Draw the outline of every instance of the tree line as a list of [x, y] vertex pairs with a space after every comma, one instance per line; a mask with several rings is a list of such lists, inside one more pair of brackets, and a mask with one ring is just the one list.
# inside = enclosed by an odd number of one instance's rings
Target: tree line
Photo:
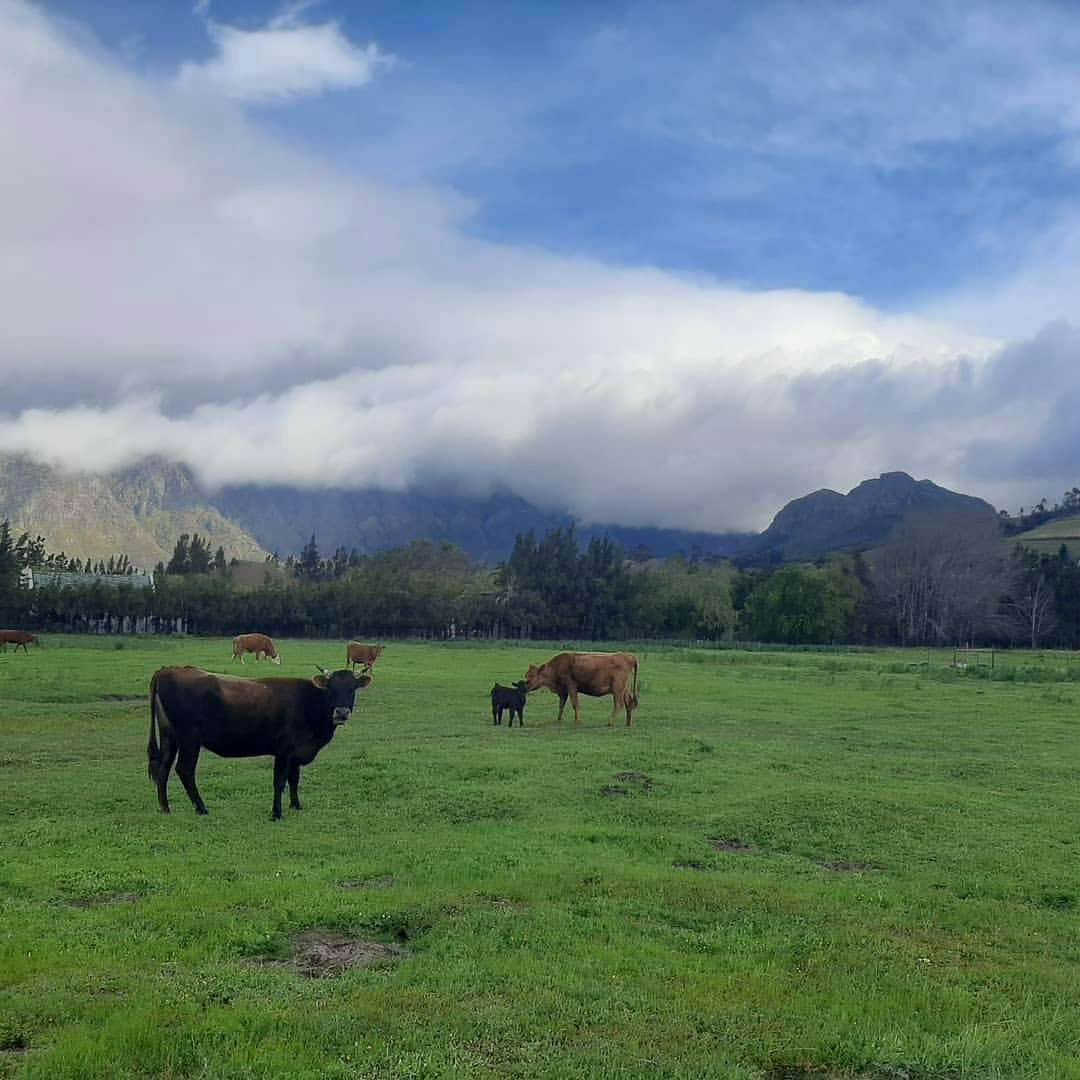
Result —
[[[721, 560], [631, 558], [610, 538], [594, 538], [582, 545], [573, 527], [519, 535], [507, 561], [495, 569], [479, 565], [451, 544], [425, 541], [371, 555], [341, 549], [323, 559], [313, 536], [299, 557], [282, 563], [270, 555], [261, 581], [241, 585], [234, 561], [197, 535], [180, 537], [169, 563], [158, 565], [153, 588], [99, 580], [69, 587], [19, 588], [18, 572], [23, 566], [58, 567], [41, 538], [13, 537], [8, 523], [0, 521], [0, 624], [57, 630], [106, 625], [179, 625], [194, 633], [224, 635], [253, 630], [286, 636], [346, 637], [375, 635], [476, 636], [584, 639], [655, 638], [772, 642], [792, 644], [1009, 645], [1080, 648], [1080, 570], [1063, 547], [1055, 555], [1038, 555], [1009, 543], [997, 528], [928, 520], [908, 525], [886, 545], [872, 552], [836, 555], [810, 563], [746, 569]], [[118, 556], [91, 565], [126, 576], [131, 564]]]

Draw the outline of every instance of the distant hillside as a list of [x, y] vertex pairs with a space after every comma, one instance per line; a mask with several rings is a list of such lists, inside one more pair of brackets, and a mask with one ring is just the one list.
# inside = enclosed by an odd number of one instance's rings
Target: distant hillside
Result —
[[[243, 486], [226, 488], [212, 497], [215, 507], [258, 539], [263, 546], [282, 555], [298, 552], [314, 532], [323, 555], [340, 546], [366, 553], [403, 546], [416, 539], [449, 540], [481, 562], [496, 563], [508, 558], [516, 535], [532, 530], [539, 536], [555, 528], [569, 526], [573, 520], [569, 515], [541, 510], [515, 495], [504, 494], [481, 498], [386, 491]], [[752, 546], [756, 534], [710, 534], [667, 529], [600, 525], [578, 526], [578, 533], [586, 542], [592, 535], [610, 535], [630, 551], [641, 546], [655, 556], [685, 555], [732, 556]]]
[[1063, 544], [1071, 557], [1080, 557], [1080, 514], [1067, 517], [1057, 518], [1028, 531], [1010, 537], [1010, 544], [1014, 541], [1040, 554], [1056, 555]]
[[993, 507], [984, 500], [950, 491], [927, 480], [916, 481], [905, 472], [892, 472], [862, 482], [846, 495], [824, 489], [794, 500], [781, 509], [754, 547], [756, 556], [778, 558], [783, 561], [813, 558], [829, 552], [865, 550], [885, 543], [907, 520], [935, 518], [944, 522], [957, 521], [983, 522], [996, 525], [998, 517]]
[[[416, 539], [449, 540], [480, 561], [493, 564], [508, 557], [517, 533], [532, 530], [538, 535], [573, 522], [568, 515], [541, 510], [509, 493], [483, 499], [371, 490], [303, 489], [286, 486], [234, 486], [212, 493], [201, 490], [187, 466], [154, 458], [105, 476], [70, 475], [22, 457], [0, 455], [0, 519], [9, 518], [14, 528], [44, 535], [52, 550], [96, 558], [123, 552], [138, 566], [149, 567], [169, 557], [181, 532], [199, 532], [215, 547], [222, 545], [230, 557], [260, 562], [268, 551], [297, 555], [313, 533], [326, 556], [339, 546], [368, 553], [406, 545]], [[608, 533], [630, 550], [641, 547], [658, 556], [686, 555], [730, 556], [748, 548], [757, 537], [753, 534], [708, 534], [655, 528], [594, 525], [578, 527], [581, 538]]]
[[20, 456], [0, 456], [0, 519], [10, 519], [15, 532], [24, 530], [45, 536], [51, 550], [81, 557], [103, 558], [115, 553], [126, 553], [135, 565], [147, 570], [170, 557], [176, 539], [182, 532], [199, 532], [215, 548], [221, 544], [232, 557], [262, 560], [266, 552], [253, 537], [209, 504], [185, 466], [152, 459], [134, 467], [103, 476], [69, 474]]
[[[451, 541], [477, 560], [493, 565], [508, 557], [517, 534], [533, 531], [537, 536], [572, 523], [570, 515], [540, 509], [511, 493], [475, 498], [419, 492], [398, 493], [375, 490], [302, 489], [286, 486], [231, 486], [216, 492], [202, 491], [186, 465], [152, 459], [105, 476], [73, 476], [22, 457], [0, 456], [0, 519], [10, 518], [15, 528], [45, 535], [51, 549], [84, 558], [123, 553], [144, 569], [168, 558], [180, 532], [199, 532], [215, 547], [222, 545], [230, 557], [261, 562], [267, 552], [297, 555], [313, 533], [324, 556], [341, 547], [372, 553], [423, 539]], [[889, 538], [901, 524], [914, 518], [998, 522], [990, 504], [896, 472], [863, 482], [846, 495], [830, 490], [819, 491], [787, 503], [763, 534], [716, 534], [599, 524], [577, 526], [580, 539], [607, 534], [628, 549], [661, 557], [681, 554], [765, 562], [810, 559], [832, 552], [874, 548]]]

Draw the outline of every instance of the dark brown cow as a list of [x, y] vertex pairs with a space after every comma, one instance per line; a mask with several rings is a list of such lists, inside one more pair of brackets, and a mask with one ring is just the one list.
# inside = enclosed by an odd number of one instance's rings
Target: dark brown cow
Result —
[[299, 811], [298, 789], [301, 766], [310, 764], [352, 712], [357, 691], [371, 684], [371, 677], [344, 670], [323, 673], [311, 679], [293, 678], [250, 679], [212, 674], [194, 667], [168, 667], [157, 670], [150, 682], [150, 730], [148, 746], [148, 773], [156, 784], [161, 811], [170, 812], [167, 785], [173, 764], [197, 813], [208, 813], [196, 784], [195, 771], [202, 746], [223, 757], [274, 756], [273, 819], [281, 818], [281, 797], [287, 780], [290, 788], [290, 805]]
[[250, 652], [255, 654], [256, 662], [264, 655], [274, 663], [280, 665], [281, 660], [273, 641], [269, 636], [259, 633], [251, 633], [236, 636], [233, 640], [233, 661], [239, 659], [241, 663], [245, 662], [245, 654]]
[[28, 644], [34, 644], [40, 647], [40, 643], [36, 635], [25, 631], [17, 630], [0, 630], [0, 651], [6, 651], [7, 644], [14, 644], [16, 653], [20, 645], [28, 654]]
[[634, 655], [626, 652], [610, 653], [587, 653], [565, 652], [557, 655], [544, 664], [530, 666], [525, 677], [526, 687], [530, 692], [545, 687], [557, 694], [560, 702], [558, 720], [561, 724], [567, 697], [572, 702], [576, 723], [580, 722], [578, 694], [601, 697], [611, 693], [614, 707], [607, 723], [612, 724], [620, 707], [625, 709], [627, 726], [631, 726], [633, 710], [640, 704], [637, 694], [638, 661]]
[[346, 661], [355, 671], [355, 665], [358, 663], [371, 670], [384, 649], [384, 645], [370, 645], [353, 641], [348, 643]]

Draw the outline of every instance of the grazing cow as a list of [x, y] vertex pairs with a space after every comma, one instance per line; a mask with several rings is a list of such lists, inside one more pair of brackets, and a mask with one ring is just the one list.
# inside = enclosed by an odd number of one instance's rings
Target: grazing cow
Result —
[[384, 649], [384, 645], [370, 645], [352, 641], [347, 644], [347, 652], [346, 663], [352, 666], [353, 671], [357, 663], [363, 665], [366, 669], [371, 670]]
[[518, 681], [509, 688], [496, 683], [491, 690], [491, 701], [493, 720], [494, 725], [501, 725], [504, 710], [509, 710], [509, 726], [513, 726], [514, 716], [518, 716], [519, 726], [523, 726], [523, 711], [527, 701], [527, 690], [525, 681]]
[[40, 643], [36, 635], [25, 631], [17, 630], [0, 630], [0, 651], [6, 651], [7, 644], [14, 644], [16, 653], [20, 645], [28, 654], [28, 643], [40, 647]]
[[241, 663], [245, 662], [245, 654], [251, 652], [255, 654], [256, 662], [264, 655], [274, 663], [280, 665], [281, 660], [273, 641], [269, 636], [259, 633], [251, 633], [236, 636], [233, 640], [233, 661], [239, 659]]
[[149, 778], [156, 783], [161, 811], [169, 813], [167, 785], [173, 763], [197, 814], [208, 812], [196, 785], [195, 771], [202, 746], [223, 757], [274, 756], [273, 819], [281, 818], [281, 798], [287, 779], [290, 789], [290, 805], [299, 811], [298, 789], [301, 766], [310, 764], [354, 708], [356, 692], [372, 683], [371, 677], [346, 670], [323, 672], [311, 679], [293, 678], [248, 679], [208, 673], [195, 667], [168, 667], [157, 670], [150, 682]]
[[638, 660], [632, 653], [585, 653], [565, 652], [557, 655], [544, 664], [529, 666], [524, 681], [529, 692], [545, 687], [557, 694], [560, 702], [558, 720], [561, 724], [567, 697], [572, 702], [576, 723], [580, 722], [578, 692], [591, 696], [613, 695], [613, 708], [608, 723], [612, 724], [620, 707], [625, 709], [627, 726], [631, 726], [633, 710], [640, 704], [637, 694]]

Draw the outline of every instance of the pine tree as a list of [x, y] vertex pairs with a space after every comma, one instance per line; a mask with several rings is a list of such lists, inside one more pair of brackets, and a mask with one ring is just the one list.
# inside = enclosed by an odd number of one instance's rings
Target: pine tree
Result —
[[183, 533], [176, 542], [173, 554], [166, 568], [166, 573], [173, 574], [185, 574], [190, 571], [189, 534]]
[[310, 540], [303, 548], [297, 563], [298, 573], [303, 577], [314, 580], [320, 576], [321, 560], [315, 534], [312, 534]]

